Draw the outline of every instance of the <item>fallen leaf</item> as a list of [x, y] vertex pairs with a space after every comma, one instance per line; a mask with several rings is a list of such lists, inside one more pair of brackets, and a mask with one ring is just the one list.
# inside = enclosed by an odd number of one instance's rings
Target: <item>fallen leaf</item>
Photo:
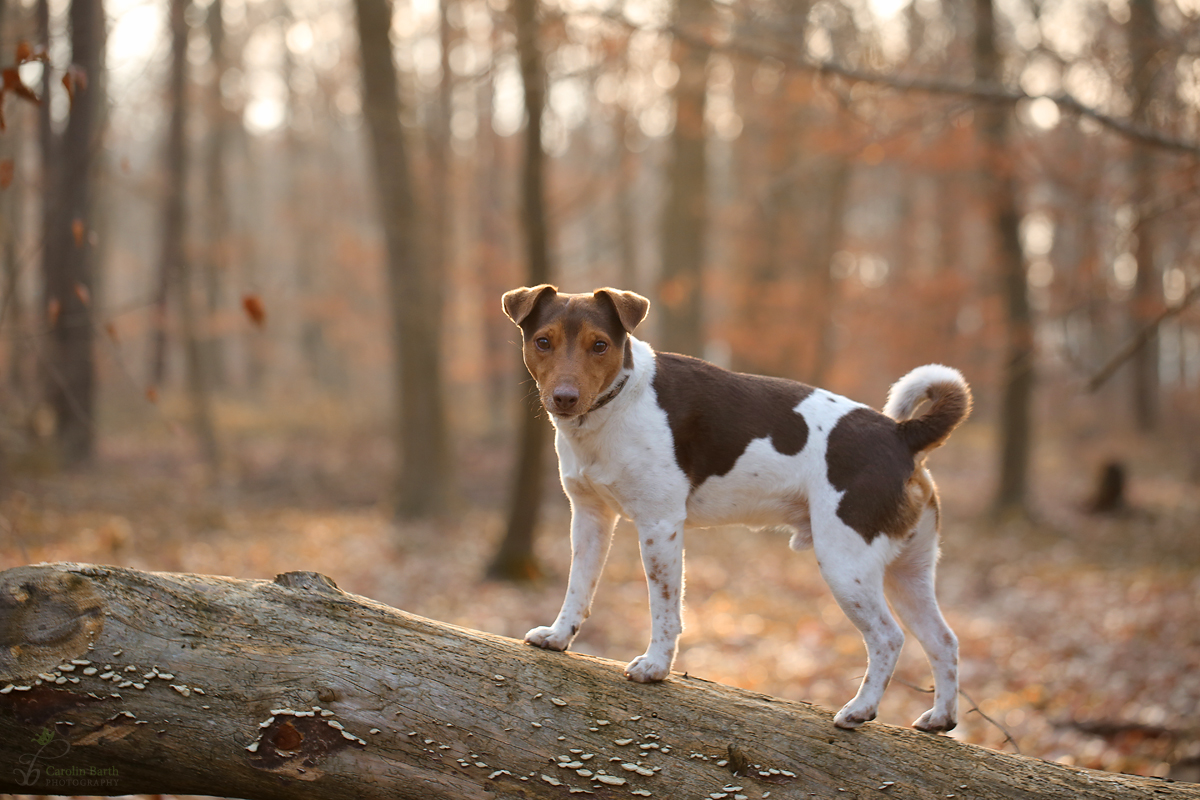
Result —
[[153, 404], [157, 404], [159, 399], [159, 394], [156, 386], [150, 385], [145, 390], [145, 396], [148, 402]]
[[67, 92], [70, 103], [73, 107], [74, 100], [77, 92], [86, 91], [88, 83], [87, 74], [85, 70], [77, 65], [72, 64], [63, 76], [62, 83]]
[[72, 221], [71, 227], [75, 245], [78, 248], [83, 245], [86, 233], [85, 225], [82, 219], [77, 218]]
[[247, 294], [243, 296], [242, 303], [244, 309], [247, 315], [255, 326], [259, 328], [264, 327], [266, 319], [266, 310], [260, 298], [255, 294]]
[[13, 159], [5, 159], [0, 162], [0, 190], [8, 188], [13, 182], [15, 174], [15, 165]]
[[87, 286], [77, 282], [74, 286], [74, 292], [82, 304], [86, 307], [90, 306], [90, 292]]
[[24, 84], [18, 70], [16, 66], [5, 68], [1, 74], [4, 81], [0, 87], [0, 96], [10, 91], [16, 94], [17, 96], [35, 104], [40, 104], [40, 100], [34, 91], [29, 87]]
[[56, 297], [51, 297], [47, 304], [46, 314], [48, 326], [52, 329], [56, 327], [61, 311], [61, 301]]
[[15, 58], [15, 62], [18, 66], [27, 63], [35, 61], [40, 61], [44, 63], [48, 63], [48, 57], [46, 48], [42, 44], [34, 48], [28, 41], [22, 40], [16, 44]]

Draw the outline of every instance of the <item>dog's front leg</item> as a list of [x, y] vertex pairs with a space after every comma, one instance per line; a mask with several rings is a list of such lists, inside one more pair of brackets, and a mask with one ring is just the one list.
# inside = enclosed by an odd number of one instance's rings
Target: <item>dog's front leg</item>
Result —
[[534, 628], [525, 635], [525, 641], [542, 648], [561, 651], [567, 649], [584, 621], [590, 613], [591, 605], [611, 543], [617, 515], [597, 498], [569, 494], [572, 508], [572, 523], [571, 527], [572, 557], [566, 596], [558, 617], [552, 625]]
[[652, 637], [647, 651], [627, 665], [625, 673], [629, 679], [642, 683], [661, 681], [669, 675], [676, 654], [678, 639], [682, 632], [683, 560], [683, 522], [667, 521], [638, 526], [643, 564], [647, 578], [652, 624]]

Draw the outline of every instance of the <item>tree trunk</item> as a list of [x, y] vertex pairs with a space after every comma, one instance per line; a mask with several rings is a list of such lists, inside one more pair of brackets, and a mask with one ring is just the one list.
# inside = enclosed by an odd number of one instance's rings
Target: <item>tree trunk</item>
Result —
[[[57, 276], [61, 271], [59, 254], [62, 240], [56, 233], [63, 225], [59, 193], [55, 191], [41, 191], [41, 221], [42, 260], [39, 278], [40, 306], [35, 308], [36, 323], [42, 330], [50, 331], [57, 322], [57, 310], [62, 302], [55, 296]], [[41, 181], [44, 188], [53, 189], [59, 185], [59, 137], [55, 134], [51, 114], [51, 102], [41, 102], [37, 109], [38, 142], [41, 160]], [[49, 336], [34, 343], [39, 370], [39, 387], [49, 403], [55, 380], [55, 373], [50, 362], [54, 354], [54, 346]], [[37, 0], [34, 12], [38, 44], [48, 53], [50, 44], [50, 21], [49, 0]], [[42, 99], [50, 96], [54, 83], [50, 70], [44, 69], [40, 86]]]
[[[284, 148], [287, 157], [286, 182], [288, 189], [288, 213], [297, 229], [293, 243], [295, 286], [301, 309], [297, 324], [298, 351], [313, 383], [320, 388], [326, 387], [329, 361], [323, 321], [312, 307], [312, 301], [321, 295], [321, 268], [327, 261], [320, 247], [324, 236], [322, 199], [317, 188], [320, 156], [314, 149], [312, 132], [301, 132], [295, 123], [285, 125]], [[286, 113], [292, 121], [299, 117], [304, 102], [295, 88], [296, 57], [287, 45], [287, 33], [296, 18], [291, 2], [282, 2], [283, 23], [280, 41], [283, 56], [283, 79], [287, 88]]]
[[629, 117], [623, 103], [617, 103], [614, 112], [613, 128], [614, 144], [614, 163], [612, 168], [616, 177], [614, 190], [615, 231], [617, 240], [619, 287], [629, 291], [646, 291], [641, 283], [638, 261], [638, 236], [636, 222], [637, 209], [636, 194], [637, 174], [640, 162], [627, 144]]
[[155, 327], [152, 339], [148, 381], [151, 386], [161, 386], [165, 380], [167, 367], [167, 323], [171, 293], [183, 289], [181, 277], [184, 248], [185, 214], [184, 199], [186, 168], [186, 106], [188, 26], [186, 19], [188, 0], [170, 0], [168, 23], [172, 45], [166, 99], [169, 114], [165, 150], [165, 183], [162, 213], [162, 238], [155, 296]]
[[[26, 333], [21, 330], [22, 309], [19, 294], [21, 290], [20, 271], [17, 261], [16, 244], [20, 230], [21, 204], [19, 200], [21, 192], [17, 186], [10, 184], [11, 191], [0, 192], [0, 255], [0, 330], [5, 328], [18, 334], [7, 333], [7, 346], [8, 362], [4, 375], [0, 376], [10, 400], [23, 397], [20, 364], [23, 355], [17, 340]], [[0, 161], [15, 163], [16, 143], [12, 136], [0, 138]], [[10, 11], [7, 0], [0, 0], [0, 30], [4, 30]], [[15, 184], [17, 178], [15, 168], [11, 177]]]
[[[21, 339], [29, 335], [24, 326], [27, 312], [23, 300], [23, 284], [17, 252], [17, 243], [21, 237], [26, 211], [22, 201], [23, 185], [19, 172], [14, 168], [12, 182], [7, 191], [0, 192], [0, 224], [4, 225], [0, 237], [0, 260], [3, 264], [0, 282], [0, 328], [6, 332], [8, 361], [0, 378], [10, 402], [18, 402], [28, 409], [29, 389], [25, 382], [23, 365], [28, 351]], [[0, 138], [0, 159], [14, 163], [19, 143], [13, 136]], [[7, 12], [0, 12], [0, 27], [5, 22]]]
[[[1132, 331], [1140, 331], [1163, 310], [1162, 282], [1155, 260], [1154, 228], [1150, 216], [1155, 184], [1154, 155], [1148, 146], [1134, 142], [1131, 167], [1133, 184], [1132, 203], [1137, 216], [1133, 231], [1137, 269], [1132, 301]], [[1130, 19], [1126, 27], [1132, 72], [1131, 90], [1133, 104], [1132, 119], [1136, 124], [1147, 126], [1152, 122], [1149, 111], [1156, 76], [1160, 63], [1158, 22], [1155, 0], [1131, 0]], [[1132, 385], [1134, 418], [1139, 431], [1150, 432], [1158, 428], [1159, 408], [1159, 339], [1154, 335], [1132, 357], [1133, 378]]]
[[[478, 229], [478, 258], [471, 259], [474, 269], [473, 277], [479, 287], [481, 307], [477, 310], [483, 320], [483, 359], [485, 366], [485, 391], [491, 398], [502, 398], [509, 393], [512, 380], [524, 367], [515, 363], [511, 341], [512, 322], [502, 313], [498, 298], [512, 286], [505, 266], [512, 260], [509, 256], [511, 226], [506, 221], [505, 187], [509, 176], [508, 148], [493, 126], [494, 87], [491, 80], [480, 80], [478, 84], [476, 107], [479, 121], [471, 176]], [[495, 436], [509, 430], [512, 423], [507, 404], [500, 402], [485, 403], [487, 437]], [[499, 32], [493, 28], [491, 46], [499, 47]]]
[[[703, 318], [703, 267], [706, 240], [707, 198], [705, 115], [707, 49], [698, 44], [702, 37], [686, 41], [677, 36], [672, 47], [672, 60], [679, 72], [673, 92], [675, 119], [666, 176], [666, 197], [662, 220], [659, 339], [664, 350], [702, 356], [704, 347]], [[702, 34], [697, 28], [707, 23], [711, 7], [709, 0], [677, 0], [677, 25], [688, 33]]]
[[[44, 208], [44, 283], [43, 312], [49, 335], [44, 361], [46, 396], [54, 416], [57, 455], [65, 467], [89, 462], [95, 448], [95, 375], [92, 300], [96, 287], [96, 251], [90, 231], [94, 230], [93, 160], [98, 150], [104, 102], [103, 59], [105, 22], [101, 0], [72, 0], [69, 15], [73, 66], [86, 78], [77, 79], [67, 128], [60, 140], [53, 136], [47, 101], [43, 105], [41, 121], [47, 192]], [[39, 7], [40, 24], [48, 27], [47, 12]], [[49, 89], [49, 81], [44, 81], [44, 92]]]
[[833, 280], [831, 265], [834, 256], [844, 237], [846, 212], [850, 185], [853, 173], [851, 164], [846, 159], [830, 155], [831, 164], [825, 169], [828, 192], [826, 196], [827, 215], [819, 235], [811, 245], [812, 259], [810, 266], [812, 292], [815, 302], [810, 308], [815, 351], [809, 382], [815, 386], [825, 385], [834, 361], [836, 349], [834, 313], [838, 305], [839, 285]]
[[[207, 117], [210, 128], [203, 153], [205, 230], [208, 241], [203, 249], [204, 259], [202, 270], [205, 287], [205, 309], [210, 317], [218, 315], [224, 303], [225, 288], [231, 278], [233, 225], [231, 219], [230, 200], [225, 171], [231, 140], [231, 129], [235, 123], [223, 103], [221, 83], [230, 68], [223, 17], [223, 0], [211, 0], [206, 13], [206, 25], [214, 74], [207, 90]], [[217, 329], [207, 338], [202, 350], [205, 367], [213, 385], [218, 388], [225, 387], [228, 382], [224, 333]]]
[[151, 384], [160, 386], [165, 377], [167, 340], [165, 323], [169, 298], [174, 295], [180, 314], [180, 334], [184, 351], [185, 377], [192, 419], [192, 428], [205, 462], [212, 471], [218, 469], [220, 457], [212, 411], [208, 376], [200, 346], [191, 267], [185, 245], [188, 150], [186, 142], [189, 26], [186, 17], [191, 0], [171, 0], [169, 21], [172, 45], [167, 101], [170, 112], [165, 153], [165, 195], [163, 199], [162, 237], [157, 302], [160, 324], [153, 340]]
[[387, 0], [354, 0], [361, 51], [364, 94], [363, 110], [371, 144], [380, 214], [386, 241], [388, 287], [392, 317], [392, 337], [396, 363], [396, 402], [395, 435], [400, 464], [395, 485], [396, 513], [403, 518], [429, 517], [445, 511], [448, 500], [449, 458], [443, 398], [440, 316], [436, 285], [421, 252], [422, 242], [396, 76], [390, 38], [393, 5]]
[[625, 681], [619, 664], [590, 656], [545, 652], [505, 638], [429, 621], [338, 590], [331, 580], [315, 573], [287, 573], [269, 582], [70, 564], [50, 564], [9, 569], [0, 578], [0, 760], [15, 767], [0, 774], [0, 792], [109, 795], [143, 793], [200, 794], [250, 798], [413, 798], [562, 798], [579, 791], [602, 797], [863, 797], [1031, 799], [1200, 798], [1200, 787], [1080, 769], [987, 750], [948, 738], [875, 723], [853, 732], [836, 729], [829, 711], [676, 674], [660, 685]]
[[[785, 255], [785, 238], [805, 220], [800, 211], [793, 173], [803, 151], [806, 115], [794, 113], [788, 98], [786, 79], [771, 94], [761, 95], [751, 87], [746, 70], [736, 90], [751, 98], [744, 112], [745, 125], [732, 156], [736, 163], [732, 171], [740, 185], [737, 192], [745, 209], [745, 222], [739, 226], [736, 283], [738, 289], [733, 311], [736, 316], [736, 336], [731, 338], [731, 365], [735, 370], [775, 376], [796, 375], [800, 360], [790, 342], [796, 338], [798, 308], [790, 301], [797, 296], [791, 285], [801, 279], [792, 268], [797, 260], [792, 252]], [[763, 347], [761, 343], [770, 341], [774, 346]]]
[[[545, 198], [544, 158], [541, 130], [546, 97], [545, 75], [538, 40], [538, 0], [514, 0], [513, 7], [516, 25], [518, 54], [523, 83], [526, 126], [521, 186], [522, 206], [522, 228], [526, 248], [528, 285], [536, 285], [550, 282], [550, 265]], [[539, 407], [528, 402], [528, 383], [522, 382], [523, 409], [518, 444], [518, 454], [505, 535], [488, 570], [489, 577], [511, 580], [533, 580], [541, 574], [533, 550], [546, 473], [546, 455], [551, 429], [537, 411]]]
[[[1018, 208], [1012, 149], [1009, 144], [1009, 107], [999, 104], [985, 104], [977, 107], [976, 115], [982, 158], [979, 176], [981, 194], [989, 208], [995, 240], [999, 275], [1006, 304], [1007, 333], [999, 431], [1001, 460], [998, 486], [993, 506], [996, 513], [1023, 513], [1026, 505], [1032, 434], [1032, 401], [1034, 385], [1034, 333], [1024, 260], [1019, 237], [1020, 212]], [[997, 45], [998, 37], [992, 0], [976, 0], [975, 67], [977, 80], [988, 85], [1001, 85], [1002, 61]]]

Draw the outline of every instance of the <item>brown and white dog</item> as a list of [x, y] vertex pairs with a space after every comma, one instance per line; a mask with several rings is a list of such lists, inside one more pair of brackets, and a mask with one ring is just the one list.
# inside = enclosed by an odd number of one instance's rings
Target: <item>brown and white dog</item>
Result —
[[[972, 395], [960, 372], [937, 364], [917, 368], [892, 386], [883, 413], [829, 392], [787, 380], [735, 373], [691, 357], [657, 352], [631, 334], [648, 312], [649, 302], [635, 293], [604, 288], [589, 294], [563, 294], [551, 285], [507, 291], [503, 310], [522, 330], [524, 359], [555, 427], [561, 479], [572, 508], [572, 559], [565, 602], [554, 624], [529, 630], [524, 640], [543, 649], [566, 650], [589, 612], [619, 514], [636, 523], [649, 590], [653, 632], [648, 650], [625, 667], [627, 677], [640, 683], [664, 680], [671, 670], [682, 628], [683, 529], [739, 523], [755, 526], [790, 525], [792, 550], [814, 549], [822, 574], [842, 609], [861, 632], [868, 651], [868, 669], [857, 694], [834, 718], [837, 726], [852, 729], [875, 717], [905, 637], [889, 610], [888, 601], [924, 648], [935, 678], [934, 706], [913, 724], [925, 731], [946, 731], [955, 727], [957, 706], [957, 640], [938, 609], [934, 588], [939, 518], [938, 494], [923, 461], [969, 413]], [[922, 417], [911, 416], [926, 399], [932, 403]]]

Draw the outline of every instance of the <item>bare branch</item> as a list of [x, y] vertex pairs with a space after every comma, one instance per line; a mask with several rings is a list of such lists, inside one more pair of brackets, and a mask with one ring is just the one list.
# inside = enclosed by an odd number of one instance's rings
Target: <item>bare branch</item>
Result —
[[1119, 367], [1155, 336], [1162, 324], [1181, 313], [1200, 295], [1200, 283], [1196, 283], [1188, 290], [1178, 304], [1163, 311], [1158, 317], [1143, 328], [1112, 356], [1106, 364], [1089, 379], [1085, 385], [1085, 392], [1094, 393], [1116, 372]]
[[[886, 87], [899, 91], [969, 98], [979, 102], [1012, 104], [1044, 98], [1053, 100], [1063, 111], [1091, 119], [1102, 126], [1131, 140], [1161, 149], [1200, 157], [1200, 142], [1175, 137], [1154, 129], [1105, 113], [1086, 104], [1067, 92], [1034, 96], [1020, 89], [979, 81], [966, 82], [936, 78], [890, 74], [855, 68], [829, 60], [815, 60], [796, 53], [794, 48], [781, 44], [777, 46], [750, 41], [744, 38], [717, 39], [712, 36], [675, 26], [666, 26], [656, 30], [694, 45], [759, 59], [772, 58], [789, 67], [857, 82]], [[599, 14], [602, 18], [622, 25], [632, 30], [645, 30], [618, 14]]]
[[[1002, 725], [994, 719], [983, 712], [973, 698], [960, 688], [959, 693], [971, 706], [967, 713], [975, 713], [998, 729], [1005, 737], [1004, 744], [1011, 744], [1017, 754], [1021, 754], [1020, 746], [1010, 732]], [[934, 690], [930, 688], [921, 687], [903, 680], [893, 678], [893, 682], [898, 683], [918, 692], [926, 694], [933, 694]]]
[[[824, 75], [833, 75], [854, 81], [883, 86], [900, 91], [952, 96], [968, 97], [977, 101], [1013, 104], [1021, 101], [1048, 98], [1057, 104], [1062, 110], [1092, 119], [1101, 125], [1134, 141], [1160, 148], [1200, 157], [1200, 143], [1172, 137], [1160, 132], [1102, 112], [1085, 104], [1066, 92], [1044, 95], [1032, 95], [1019, 89], [975, 81], [966, 83], [934, 78], [894, 76], [853, 68], [830, 61], [819, 61], [783, 54], [762, 52], [759, 57], [771, 56], [791, 66]], [[747, 46], [740, 42], [732, 42], [724, 47], [754, 56], [760, 48]]]

